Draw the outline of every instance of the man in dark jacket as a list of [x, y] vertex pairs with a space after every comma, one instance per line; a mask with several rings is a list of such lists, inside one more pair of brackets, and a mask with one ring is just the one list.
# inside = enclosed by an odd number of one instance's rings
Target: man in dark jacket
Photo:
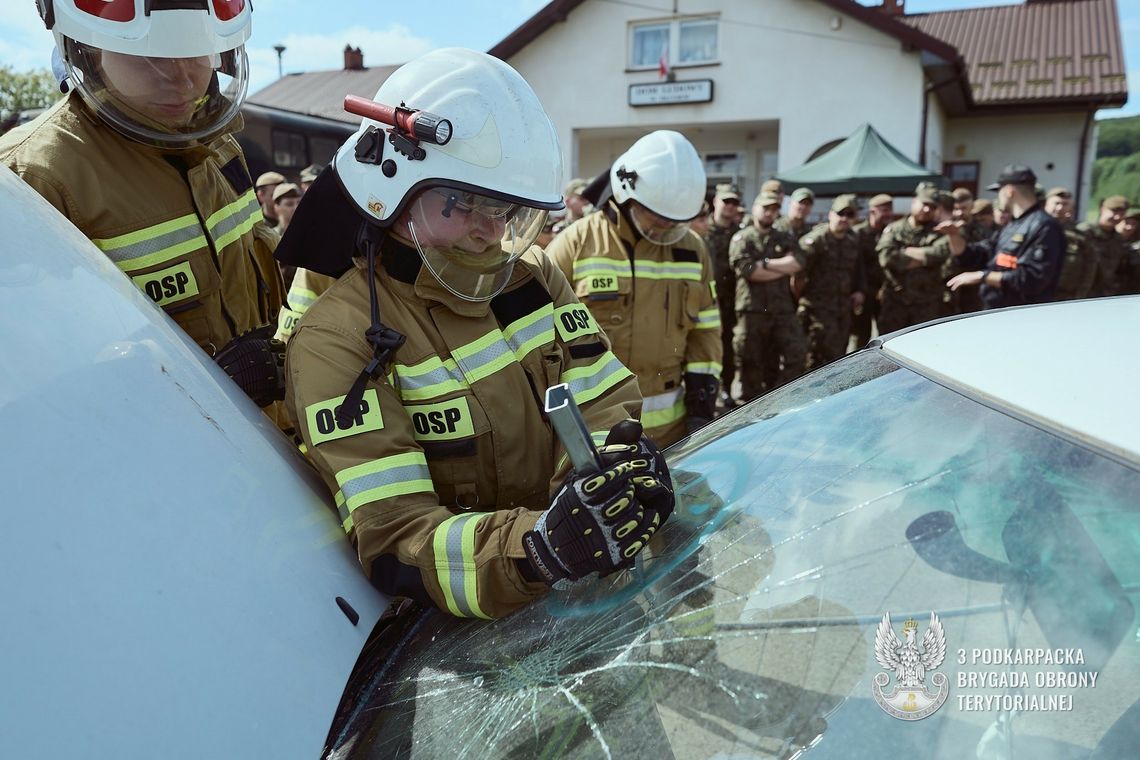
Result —
[[981, 284], [980, 293], [985, 309], [1051, 301], [1054, 295], [1061, 269], [1065, 246], [1064, 232], [1059, 222], [1042, 209], [1035, 190], [1037, 178], [1033, 171], [1026, 166], [1010, 165], [1004, 169], [989, 190], [998, 190], [998, 200], [1005, 202], [1012, 212], [1012, 221], [1002, 229], [996, 239], [967, 243], [958, 227], [947, 231], [952, 254], [957, 257], [963, 271], [947, 282], [952, 291], [967, 285]]

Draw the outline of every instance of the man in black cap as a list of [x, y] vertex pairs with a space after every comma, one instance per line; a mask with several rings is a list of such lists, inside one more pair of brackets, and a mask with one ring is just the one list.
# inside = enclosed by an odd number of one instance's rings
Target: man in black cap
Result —
[[994, 240], [967, 243], [957, 227], [947, 230], [951, 251], [965, 271], [950, 279], [947, 284], [953, 290], [963, 286], [981, 284], [980, 293], [985, 309], [1049, 301], [1053, 298], [1060, 274], [1065, 246], [1065, 237], [1061, 224], [1042, 209], [1036, 193], [1036, 174], [1026, 166], [1010, 165], [1003, 170], [995, 183], [986, 189], [998, 191], [998, 199], [1008, 205], [1013, 217]]

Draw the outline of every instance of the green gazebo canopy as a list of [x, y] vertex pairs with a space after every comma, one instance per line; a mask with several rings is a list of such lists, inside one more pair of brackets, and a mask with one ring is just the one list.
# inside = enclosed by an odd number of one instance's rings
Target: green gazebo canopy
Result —
[[818, 195], [832, 196], [844, 193], [911, 195], [919, 182], [929, 181], [944, 189], [949, 187], [949, 179], [908, 159], [889, 143], [869, 124], [865, 123], [846, 139], [822, 155], [799, 167], [778, 173], [776, 178], [782, 182], [789, 193], [795, 187], [807, 186]]

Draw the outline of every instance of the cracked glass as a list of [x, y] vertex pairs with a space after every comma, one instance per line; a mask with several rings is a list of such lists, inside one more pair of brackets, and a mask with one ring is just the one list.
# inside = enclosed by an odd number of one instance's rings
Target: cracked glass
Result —
[[[678, 498], [674, 516], [633, 569], [554, 593], [500, 621], [465, 621], [429, 609], [405, 613], [389, 628], [385, 654], [352, 688], [331, 742], [337, 758], [840, 758], [886, 756], [1061, 759], [1140, 756], [1140, 652], [1135, 607], [1140, 571], [1140, 470], [1057, 434], [998, 412], [894, 363], [879, 351], [865, 351], [830, 365], [723, 418], [667, 452]], [[947, 654], [936, 670], [945, 676], [950, 695], [937, 711], [921, 720], [897, 720], [875, 703], [876, 632], [888, 612], [897, 635], [914, 620], [923, 636], [933, 611], [940, 619]], [[1081, 652], [1082, 662], [1010, 664], [1008, 652]], [[1039, 688], [1042, 676], [1064, 685]]]

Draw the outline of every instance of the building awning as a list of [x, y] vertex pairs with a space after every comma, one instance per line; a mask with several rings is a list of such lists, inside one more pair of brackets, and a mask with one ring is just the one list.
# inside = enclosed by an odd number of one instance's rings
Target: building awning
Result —
[[807, 186], [818, 195], [832, 196], [844, 193], [858, 193], [862, 194], [887, 193], [902, 195], [911, 195], [920, 181], [931, 181], [941, 188], [949, 188], [949, 180], [908, 159], [888, 142], [869, 124], [863, 124], [849, 137], [821, 156], [799, 167], [778, 173], [777, 177], [789, 192], [792, 188]]

